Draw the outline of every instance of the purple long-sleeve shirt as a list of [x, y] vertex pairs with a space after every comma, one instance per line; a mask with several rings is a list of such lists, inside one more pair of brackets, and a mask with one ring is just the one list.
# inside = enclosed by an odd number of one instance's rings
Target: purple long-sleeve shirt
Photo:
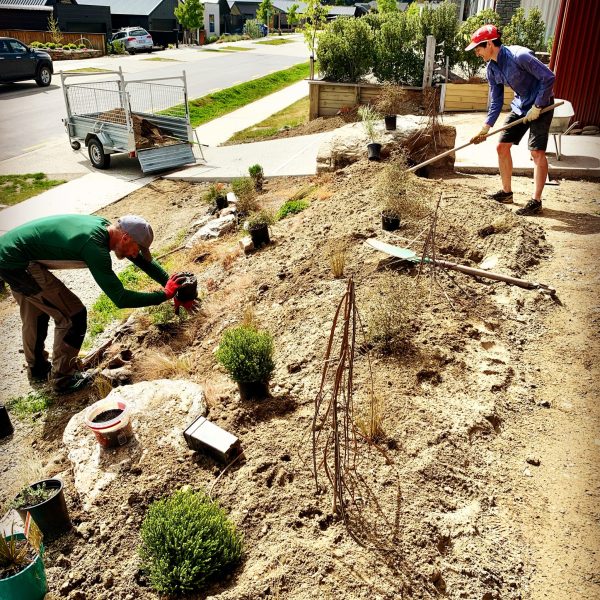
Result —
[[524, 116], [533, 105], [546, 106], [550, 103], [555, 76], [553, 72], [534, 56], [533, 52], [527, 48], [519, 46], [506, 46], [502, 45], [496, 61], [490, 60], [487, 65], [487, 77], [490, 88], [490, 103], [486, 123], [489, 127], [494, 125], [501, 111], [504, 100], [504, 84], [508, 85], [516, 92], [510, 107], [516, 114]]

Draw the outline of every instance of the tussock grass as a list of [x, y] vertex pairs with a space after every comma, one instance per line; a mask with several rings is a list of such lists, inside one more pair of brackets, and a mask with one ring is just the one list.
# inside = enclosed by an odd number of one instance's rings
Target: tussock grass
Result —
[[170, 347], [165, 347], [158, 349], [150, 349], [138, 363], [138, 371], [144, 380], [185, 378], [192, 375], [194, 366], [191, 354], [185, 354], [177, 355]]
[[65, 180], [56, 180], [48, 179], [46, 175], [42, 173], [31, 173], [33, 174], [13, 175], [0, 175], [0, 204], [12, 206], [61, 184], [65, 183]]
[[344, 240], [334, 240], [328, 246], [327, 251], [330, 267], [335, 278], [340, 278], [344, 276], [345, 265], [346, 263], [347, 245]]
[[496, 232], [501, 233], [506, 233], [518, 224], [518, 221], [515, 216], [511, 213], [507, 213], [499, 216], [492, 222], [492, 226]]
[[380, 440], [384, 437], [383, 416], [383, 402], [381, 398], [372, 394], [369, 398], [367, 406], [361, 406], [358, 410], [358, 415], [355, 422], [357, 428], [361, 435], [370, 443], [376, 442]]

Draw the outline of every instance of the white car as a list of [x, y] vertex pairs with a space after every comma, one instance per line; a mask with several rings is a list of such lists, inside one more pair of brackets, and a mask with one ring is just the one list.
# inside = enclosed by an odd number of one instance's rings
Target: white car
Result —
[[151, 35], [144, 29], [140, 27], [131, 27], [122, 29], [115, 33], [111, 39], [111, 44], [118, 41], [124, 44], [125, 50], [131, 54], [140, 51], [152, 52], [153, 48], [153, 40]]

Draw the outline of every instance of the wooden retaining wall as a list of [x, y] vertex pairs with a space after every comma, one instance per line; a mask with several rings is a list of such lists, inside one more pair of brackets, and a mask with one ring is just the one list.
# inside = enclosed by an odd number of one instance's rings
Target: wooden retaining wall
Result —
[[[449, 83], [444, 85], [445, 91], [442, 92], [440, 112], [446, 112], [487, 111], [488, 105], [489, 87], [487, 83], [461, 84], [453, 84]], [[513, 98], [514, 94], [513, 90], [505, 85], [504, 96], [504, 101], [503, 110], [508, 109]]]
[[[79, 45], [81, 38], [87, 39], [91, 44], [93, 49], [101, 51], [102, 55], [106, 55], [106, 45], [105, 34], [91, 33], [75, 33], [61, 32], [62, 40], [62, 44], [66, 44], [73, 43]], [[10, 37], [15, 38], [28, 45], [35, 41], [44, 42], [53, 42], [51, 33], [47, 31], [13, 30], [0, 30], [0, 37]]]
[[[374, 100], [381, 92], [382, 86], [378, 84], [360, 84], [340, 83], [316, 80], [309, 80], [309, 121], [324, 116], [335, 116], [342, 107], [350, 107], [360, 104], [366, 104]], [[417, 87], [407, 87], [404, 89], [415, 90], [421, 90]]]

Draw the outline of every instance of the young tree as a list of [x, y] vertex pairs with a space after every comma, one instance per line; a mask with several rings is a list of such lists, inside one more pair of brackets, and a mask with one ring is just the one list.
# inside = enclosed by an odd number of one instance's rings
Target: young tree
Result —
[[314, 61], [317, 42], [317, 37], [319, 32], [324, 26], [326, 22], [326, 18], [328, 11], [327, 7], [322, 5], [319, 0], [307, 0], [305, 4], [306, 8], [302, 16], [305, 20], [303, 30], [304, 38], [310, 52], [310, 78], [314, 79]]
[[274, 7], [271, 0], [262, 0], [257, 10], [257, 17], [260, 21], [265, 23], [271, 30], [270, 19], [274, 14]]
[[51, 35], [53, 42], [58, 45], [62, 44], [63, 37], [62, 36], [57, 19], [55, 17], [52, 13], [48, 19], [48, 30]]
[[299, 7], [299, 4], [293, 4], [288, 11], [287, 20], [288, 24], [291, 29], [295, 29], [295, 28], [299, 21], [299, 16], [297, 12]]
[[392, 12], [397, 12], [398, 11], [396, 0], [378, 0], [377, 4], [379, 13], [384, 14]]
[[200, 29], [204, 27], [204, 6], [200, 2], [200, 0], [187, 0], [183, 3], [178, 4], [174, 11], [174, 15], [184, 30]]

